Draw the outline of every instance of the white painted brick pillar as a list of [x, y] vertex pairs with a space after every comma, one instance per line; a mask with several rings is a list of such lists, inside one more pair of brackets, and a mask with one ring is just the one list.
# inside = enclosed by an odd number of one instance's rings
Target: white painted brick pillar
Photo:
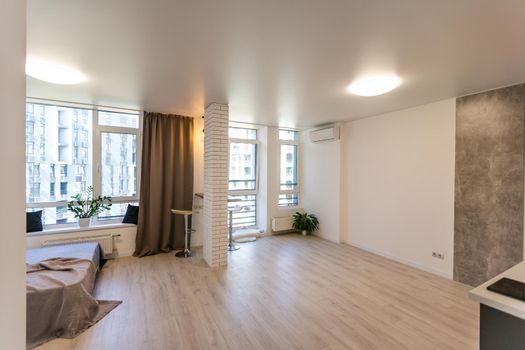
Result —
[[203, 252], [204, 260], [212, 267], [222, 266], [227, 265], [228, 221], [227, 205], [228, 189], [229, 154], [228, 126], [229, 120], [229, 110], [226, 104], [212, 103], [206, 109], [204, 123], [204, 212], [203, 219], [204, 223]]

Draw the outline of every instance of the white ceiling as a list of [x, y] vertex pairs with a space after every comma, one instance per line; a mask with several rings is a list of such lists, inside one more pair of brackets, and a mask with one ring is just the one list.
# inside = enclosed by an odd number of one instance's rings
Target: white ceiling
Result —
[[[230, 104], [231, 119], [273, 125], [308, 127], [336, 121], [350, 120], [525, 81], [525, 0], [519, 0], [237, 0], [100, 0], [82, 1], [60, 0], [28, 0], [28, 56], [50, 60], [77, 68], [90, 77], [88, 82], [74, 86], [58, 86], [28, 78], [28, 96], [143, 109], [197, 116], [203, 114], [204, 107], [212, 101]], [[347, 94], [345, 88], [352, 80], [371, 74], [396, 72], [405, 82], [396, 90], [380, 97], [358, 97]]]

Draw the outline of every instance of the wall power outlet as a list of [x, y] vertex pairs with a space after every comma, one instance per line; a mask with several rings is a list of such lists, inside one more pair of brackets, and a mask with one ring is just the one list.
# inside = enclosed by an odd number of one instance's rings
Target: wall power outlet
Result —
[[432, 257], [437, 258], [443, 260], [444, 260], [445, 256], [443, 253], [433, 252], [432, 253]]

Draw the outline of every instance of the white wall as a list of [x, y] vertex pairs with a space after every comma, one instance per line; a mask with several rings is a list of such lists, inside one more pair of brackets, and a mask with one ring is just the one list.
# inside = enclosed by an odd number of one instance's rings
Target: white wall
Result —
[[340, 242], [341, 234], [341, 220], [340, 216], [341, 202], [341, 141], [326, 142], [320, 143], [312, 143], [309, 138], [309, 131], [300, 132], [300, 146], [301, 150], [300, 155], [301, 192], [300, 194], [303, 209], [307, 212], [317, 215], [320, 222], [320, 229], [314, 234], [325, 239], [338, 243]]
[[257, 205], [257, 225], [260, 231], [270, 233], [271, 231], [271, 224], [267, 214], [267, 209], [269, 206], [272, 199], [267, 196], [269, 195], [268, 190], [269, 181], [268, 176], [268, 134], [269, 128], [263, 127], [258, 129], [257, 136], [259, 142], [257, 151], [258, 163], [258, 182]]
[[266, 134], [267, 132], [266, 149], [266, 167], [261, 167], [260, 171], [266, 171], [267, 188], [266, 199], [266, 208], [259, 207], [261, 211], [266, 211], [266, 234], [272, 234], [271, 225], [272, 218], [288, 215], [288, 211], [282, 212], [281, 211], [278, 205], [278, 199], [280, 183], [280, 150], [278, 128], [272, 127], [267, 127]]
[[[200, 117], [194, 117], [194, 190], [193, 188], [194, 193], [203, 193], [204, 189], [204, 135], [203, 131], [204, 125], [204, 120]], [[192, 236], [191, 246], [202, 246], [203, 242], [203, 199], [194, 195], [193, 202], [192, 228], [197, 231]]]
[[0, 191], [2, 198], [0, 202], [0, 219], [2, 223], [0, 251], [0, 277], [1, 281], [0, 294], [0, 337], [2, 349], [25, 349], [26, 303], [25, 268], [25, 150], [25, 79], [26, 21], [26, 2], [22, 0], [4, 0], [0, 13], [0, 41], [2, 45], [2, 53], [0, 57], [0, 118], [2, 127], [0, 129], [0, 160], [5, 166], [0, 173]]
[[[343, 189], [342, 214], [343, 240], [350, 244], [450, 278], [453, 270], [454, 198], [455, 127], [455, 98], [444, 101], [347, 123], [343, 126], [342, 165]], [[445, 253], [445, 259], [441, 260], [431, 257], [432, 251]]]

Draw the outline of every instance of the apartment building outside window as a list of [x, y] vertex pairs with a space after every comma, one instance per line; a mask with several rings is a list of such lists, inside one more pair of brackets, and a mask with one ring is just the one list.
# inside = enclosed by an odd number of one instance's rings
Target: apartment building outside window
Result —
[[234, 208], [233, 217], [233, 227], [252, 227], [256, 226], [256, 216], [258, 183], [257, 182], [258, 177], [257, 150], [258, 145], [256, 129], [233, 127], [229, 128], [230, 150], [229, 175], [229, 207]]
[[[72, 106], [63, 106], [34, 102], [27, 102], [26, 107], [26, 197], [28, 211], [43, 210], [44, 225], [48, 225], [72, 223], [76, 221], [72, 213], [67, 211], [67, 202], [76, 193], [85, 193], [88, 187], [93, 185], [95, 194], [109, 195], [113, 197], [114, 204], [111, 210], [98, 216], [98, 220], [111, 219], [124, 215], [128, 203], [137, 203], [138, 184], [137, 143], [140, 136], [139, 123], [139, 115]], [[34, 144], [41, 145], [35, 150]]]
[[298, 131], [280, 129], [279, 132], [280, 154], [280, 185], [278, 203], [279, 207], [293, 207], [298, 206], [299, 202], [298, 183]]

